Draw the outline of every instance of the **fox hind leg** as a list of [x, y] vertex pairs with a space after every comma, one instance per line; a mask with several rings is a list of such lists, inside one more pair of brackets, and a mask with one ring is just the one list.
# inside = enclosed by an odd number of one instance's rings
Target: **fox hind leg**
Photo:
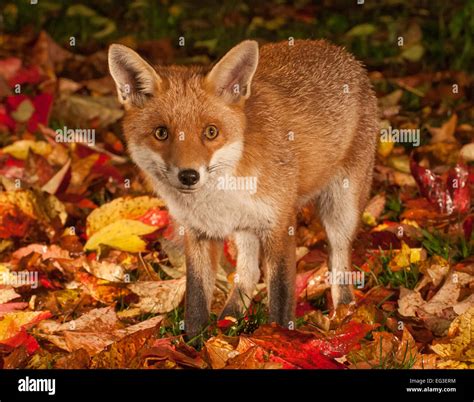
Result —
[[365, 192], [369, 192], [370, 186], [353, 179], [349, 176], [340, 175], [331, 181], [317, 198], [317, 204], [321, 222], [326, 232], [329, 248], [329, 261], [331, 292], [334, 308], [342, 304], [351, 304], [354, 300], [352, 281], [346, 281], [353, 276], [347, 275], [351, 270], [351, 258], [352, 242], [356, 234], [360, 219], [362, 199], [366, 198]]

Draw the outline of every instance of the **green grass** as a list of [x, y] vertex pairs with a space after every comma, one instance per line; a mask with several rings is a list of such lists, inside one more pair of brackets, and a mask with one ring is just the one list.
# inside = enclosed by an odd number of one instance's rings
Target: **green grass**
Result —
[[462, 260], [473, 254], [474, 251], [473, 242], [465, 240], [464, 236], [460, 235], [455, 237], [443, 234], [437, 231], [431, 232], [425, 229], [422, 229], [423, 238], [421, 239], [423, 247], [426, 249], [429, 255], [438, 255], [451, 262], [457, 262]]
[[260, 326], [267, 323], [268, 317], [268, 312], [266, 307], [261, 300], [260, 301], [252, 302], [248, 308], [246, 308], [245, 312], [238, 317], [236, 317], [236, 322], [227, 329], [223, 334], [230, 336], [237, 336], [243, 334], [249, 334], [253, 332]]
[[386, 202], [385, 206], [384, 215], [387, 219], [395, 221], [398, 221], [403, 209], [403, 205], [400, 199], [400, 197], [398, 193], [393, 193], [395, 194], [388, 194], [386, 198]]
[[184, 331], [182, 330], [183, 326], [182, 324], [184, 321], [184, 307], [181, 306], [176, 308], [172, 312], [168, 313], [164, 320], [162, 326], [161, 324], [159, 333], [160, 337], [173, 337], [177, 336], [182, 335]]
[[373, 265], [378, 267], [380, 263], [381, 271], [379, 272], [374, 272], [373, 268], [370, 266], [371, 274], [376, 286], [381, 285], [388, 288], [396, 289], [403, 287], [410, 289], [414, 289], [414, 288], [418, 282], [420, 274], [419, 269], [417, 264], [412, 264], [408, 267], [403, 268], [397, 271], [392, 270], [389, 265], [393, 257], [393, 250], [385, 250], [379, 249], [379, 254], [373, 254], [377, 257]]
[[[268, 315], [267, 309], [263, 301], [253, 301], [239, 317], [235, 317], [235, 323], [226, 328], [221, 330], [223, 335], [230, 336], [238, 336], [242, 334], [248, 334], [252, 333], [260, 326], [267, 323]], [[185, 335], [184, 320], [184, 307], [181, 306], [168, 313], [160, 329], [159, 333], [160, 337], [173, 337]], [[192, 338], [187, 340], [186, 343], [194, 347], [198, 350], [202, 348], [207, 340], [213, 336], [217, 336], [219, 332], [217, 324], [218, 322], [216, 315], [212, 313], [208, 322], [201, 332]]]

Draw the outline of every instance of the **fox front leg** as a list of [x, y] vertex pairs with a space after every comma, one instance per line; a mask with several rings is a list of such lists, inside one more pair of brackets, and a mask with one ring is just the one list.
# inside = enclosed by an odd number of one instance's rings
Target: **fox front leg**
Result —
[[259, 260], [260, 240], [255, 234], [248, 232], [239, 232], [235, 234], [234, 238], [238, 253], [237, 255], [236, 274], [234, 278], [234, 284], [225, 306], [221, 313], [221, 319], [229, 315], [235, 317], [239, 317], [251, 303], [253, 294], [260, 277]]
[[219, 259], [219, 242], [200, 237], [192, 231], [187, 230], [185, 236], [186, 272], [186, 288], [185, 311], [185, 327], [187, 338], [192, 338], [199, 334], [206, 326], [209, 320], [210, 310], [215, 281], [216, 272]]
[[269, 314], [270, 322], [275, 322], [283, 327], [290, 328], [294, 325], [295, 309], [296, 300], [295, 295], [296, 258], [295, 225], [291, 224], [274, 231], [264, 238], [262, 242], [263, 254], [264, 255], [263, 262], [267, 285], [269, 304]]

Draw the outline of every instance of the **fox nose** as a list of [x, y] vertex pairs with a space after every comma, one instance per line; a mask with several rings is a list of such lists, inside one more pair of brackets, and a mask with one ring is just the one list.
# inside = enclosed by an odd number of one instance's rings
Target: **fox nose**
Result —
[[199, 172], [193, 169], [183, 169], [185, 170], [181, 170], [178, 174], [178, 178], [180, 182], [184, 185], [190, 186], [196, 184], [199, 180], [200, 177]]

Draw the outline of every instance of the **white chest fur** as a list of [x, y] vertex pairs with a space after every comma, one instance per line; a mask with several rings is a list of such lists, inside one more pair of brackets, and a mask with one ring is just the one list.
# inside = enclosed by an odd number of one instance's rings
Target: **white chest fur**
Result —
[[230, 235], [237, 230], [244, 230], [257, 231], [270, 227], [274, 221], [274, 210], [269, 204], [244, 191], [221, 190], [214, 187], [207, 187], [195, 193], [189, 194], [183, 194], [161, 188], [156, 189], [167, 204], [172, 216], [182, 224], [214, 238], [222, 238]]
[[[181, 225], [192, 228], [213, 238], [221, 238], [226, 237], [239, 230], [259, 231], [270, 227], [275, 221], [276, 210], [271, 200], [263, 200], [257, 197], [255, 180], [249, 191], [219, 186], [219, 177], [215, 175], [210, 176], [207, 184], [194, 193], [185, 194], [172, 187], [168, 180], [164, 179], [160, 173], [164, 165], [163, 160], [144, 146], [134, 144], [128, 147], [135, 161], [150, 178], [153, 182], [156, 193], [166, 202], [171, 214]], [[236, 151], [232, 145], [222, 149], [216, 153], [212, 163], [224, 156], [227, 163], [232, 159], [236, 159], [241, 152], [240, 146]], [[226, 172], [220, 171], [221, 177]]]

